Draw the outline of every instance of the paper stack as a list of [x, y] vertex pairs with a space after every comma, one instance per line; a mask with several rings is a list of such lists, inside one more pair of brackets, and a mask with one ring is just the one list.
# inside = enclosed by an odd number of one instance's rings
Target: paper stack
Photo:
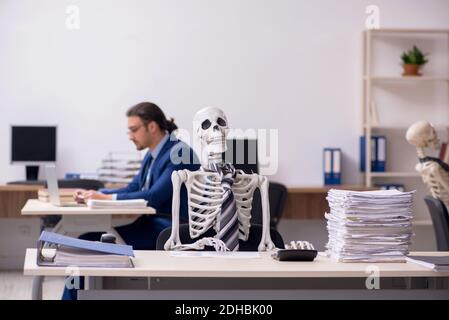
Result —
[[142, 199], [128, 200], [97, 200], [91, 199], [87, 201], [87, 203], [88, 207], [92, 209], [106, 209], [110, 208], [123, 209], [139, 209], [146, 208], [147, 206], [147, 201]]
[[[65, 188], [60, 188], [59, 191], [60, 202], [63, 203], [73, 203], [74, 201], [73, 195], [74, 193], [77, 189]], [[50, 197], [48, 189], [39, 189], [38, 192], [38, 197], [39, 201], [46, 202], [50, 202]]]
[[326, 246], [328, 255], [340, 262], [404, 262], [411, 241], [412, 231], [413, 192], [402, 192], [395, 190], [368, 191], [362, 192], [330, 189], [327, 198], [331, 212], [325, 214], [329, 236], [329, 240]]
[[82, 267], [127, 268], [133, 267], [132, 261], [129, 256], [123, 255], [118, 255], [92, 251], [77, 248], [61, 247], [55, 250], [55, 255], [53, 259], [55, 266], [75, 266]]

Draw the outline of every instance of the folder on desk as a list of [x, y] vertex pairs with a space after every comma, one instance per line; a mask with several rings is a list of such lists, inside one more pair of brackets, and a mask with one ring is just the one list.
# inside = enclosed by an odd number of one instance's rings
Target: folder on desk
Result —
[[406, 257], [406, 261], [409, 262], [413, 263], [426, 267], [438, 272], [439, 271], [449, 271], [449, 256], [426, 256], [410, 255]]
[[[38, 241], [37, 265], [42, 266], [57, 266], [100, 267], [123, 268], [132, 268], [133, 264], [131, 259], [134, 255], [132, 246], [84, 240], [66, 236], [60, 234], [43, 231]], [[45, 244], [52, 245], [53, 248], [45, 248]]]

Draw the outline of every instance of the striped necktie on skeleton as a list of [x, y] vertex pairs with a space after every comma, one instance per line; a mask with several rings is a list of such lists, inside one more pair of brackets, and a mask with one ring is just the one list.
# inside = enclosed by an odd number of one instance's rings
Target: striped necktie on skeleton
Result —
[[218, 165], [214, 163], [211, 166], [211, 170], [220, 174], [221, 180], [221, 184], [224, 190], [224, 195], [220, 213], [218, 217], [218, 231], [216, 237], [224, 242], [230, 251], [239, 251], [239, 224], [236, 204], [233, 193], [231, 188], [235, 177], [235, 168], [230, 164]]

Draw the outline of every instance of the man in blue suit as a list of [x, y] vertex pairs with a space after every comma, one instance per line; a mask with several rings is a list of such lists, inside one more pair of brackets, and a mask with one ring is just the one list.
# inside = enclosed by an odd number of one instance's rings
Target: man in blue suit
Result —
[[[171, 175], [173, 171], [185, 169], [193, 171], [198, 170], [200, 166], [199, 161], [192, 149], [185, 143], [177, 139], [171, 134], [177, 127], [173, 120], [167, 120], [163, 112], [155, 103], [143, 102], [134, 106], [127, 111], [128, 123], [128, 134], [130, 139], [136, 146], [137, 150], [149, 149], [144, 158], [139, 172], [127, 187], [119, 189], [103, 189], [98, 192], [90, 190], [78, 190], [75, 194], [76, 201], [86, 201], [90, 199], [106, 199], [110, 200], [143, 199], [148, 200], [148, 205], [154, 208], [158, 215], [143, 215], [131, 224], [115, 228], [125, 242], [137, 250], [152, 250], [156, 248], [156, 241], [160, 232], [167, 227], [171, 226], [172, 192]], [[185, 187], [181, 190], [181, 199], [180, 216], [186, 221], [188, 217], [187, 194]], [[91, 233], [82, 236], [83, 239], [98, 240], [100, 235]]]
[[[132, 245], [134, 250], [154, 250], [156, 246], [156, 241], [160, 232], [167, 227], [171, 226], [172, 196], [172, 188], [171, 175], [173, 171], [185, 169], [193, 171], [200, 169], [200, 162], [191, 148], [183, 142], [177, 139], [171, 134], [177, 127], [173, 120], [167, 120], [163, 112], [155, 103], [143, 102], [134, 106], [127, 111], [128, 123], [128, 134], [130, 139], [136, 146], [137, 150], [149, 149], [144, 158], [139, 172], [127, 187], [119, 189], [103, 189], [98, 192], [91, 190], [76, 190], [74, 197], [79, 202], [83, 202], [89, 199], [119, 200], [132, 199], [144, 199], [148, 201], [148, 205], [154, 208], [158, 215], [143, 215], [131, 224], [117, 227], [116, 230], [127, 244]], [[188, 220], [187, 191], [183, 185], [181, 192], [180, 218]], [[62, 300], [75, 300], [77, 290], [64, 288]], [[99, 240], [102, 233], [86, 233], [79, 238], [88, 240]], [[84, 288], [84, 279], [81, 277], [80, 285]]]

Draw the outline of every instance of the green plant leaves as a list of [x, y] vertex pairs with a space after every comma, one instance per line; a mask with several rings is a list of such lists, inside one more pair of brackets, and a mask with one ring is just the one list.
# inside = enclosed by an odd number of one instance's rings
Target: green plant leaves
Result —
[[404, 53], [400, 56], [404, 64], [410, 64], [423, 65], [427, 63], [428, 61], [425, 57], [429, 55], [427, 54], [423, 54], [420, 49], [415, 46], [412, 47], [414, 48]]

